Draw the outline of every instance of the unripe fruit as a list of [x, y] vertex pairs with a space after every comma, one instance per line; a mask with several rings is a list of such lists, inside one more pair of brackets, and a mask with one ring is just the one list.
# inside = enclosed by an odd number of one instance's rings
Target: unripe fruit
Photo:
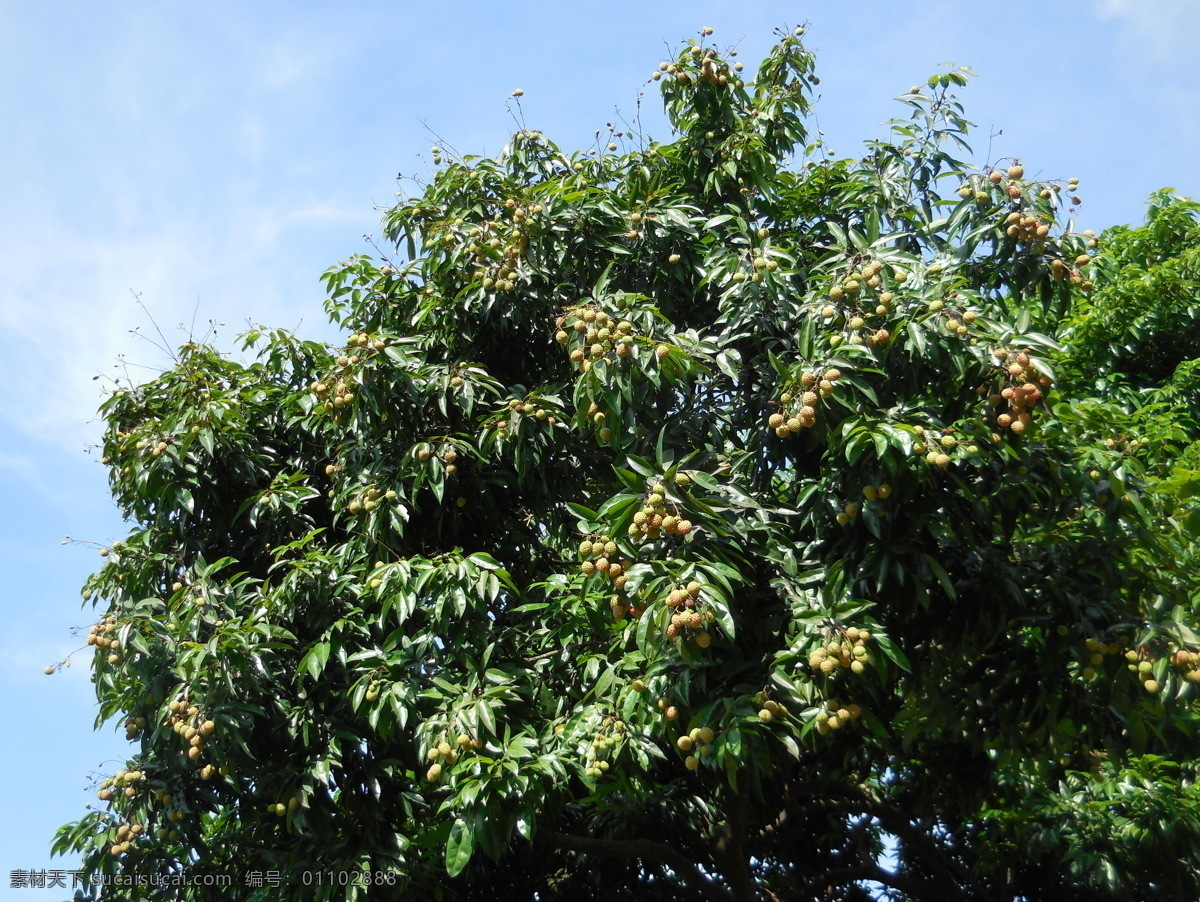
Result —
[[759, 719], [764, 723], [770, 723], [773, 719], [774, 716], [770, 710], [763, 708], [758, 713]]

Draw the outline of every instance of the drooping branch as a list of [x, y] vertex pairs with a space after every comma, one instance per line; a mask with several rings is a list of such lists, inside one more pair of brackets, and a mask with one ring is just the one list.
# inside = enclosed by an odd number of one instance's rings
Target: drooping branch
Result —
[[691, 887], [702, 893], [704, 898], [720, 902], [736, 902], [735, 896], [704, 873], [690, 860], [670, 844], [645, 840], [619, 840], [580, 836], [549, 831], [538, 831], [537, 841], [565, 850], [611, 858], [634, 858], [668, 867]]
[[827, 892], [831, 892], [840, 886], [862, 882], [874, 882], [903, 893], [911, 899], [926, 897], [929, 888], [922, 882], [885, 870], [876, 863], [872, 862], [848, 867], [831, 869], [813, 879], [823, 885], [818, 888]]
[[[992, 895], [975, 880], [972, 874], [945, 849], [934, 841], [901, 810], [881, 800], [864, 787], [843, 786], [822, 786], [827, 795], [832, 789], [840, 798], [815, 798], [794, 810], [798, 814], [859, 814], [875, 818], [883, 829], [904, 841], [913, 852], [921, 858], [938, 880], [940, 888], [951, 891], [971, 890], [977, 898], [988, 900]], [[786, 808], [772, 824], [764, 828], [759, 836], [765, 839], [771, 838], [790, 818]]]

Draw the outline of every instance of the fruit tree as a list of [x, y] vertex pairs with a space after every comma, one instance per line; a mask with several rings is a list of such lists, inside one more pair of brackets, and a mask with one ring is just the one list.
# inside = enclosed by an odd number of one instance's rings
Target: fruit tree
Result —
[[[250, 881], [228, 897], [345, 900], [372, 898], [958, 900], [1195, 898], [1200, 891], [1200, 792], [1194, 783], [1200, 644], [1196, 631], [1196, 473], [1184, 451], [1200, 430], [1180, 405], [1196, 392], [1196, 370], [1137, 365], [1156, 328], [1195, 322], [1194, 256], [1172, 250], [1194, 305], [1141, 292], [1141, 327], [1114, 357], [1100, 324], [1120, 310], [1120, 275], [1139, 260], [1071, 227], [1074, 182], [1036, 178], [1014, 158], [969, 166], [968, 123], [956, 94], [970, 73], [949, 67], [899, 97], [906, 113], [858, 159], [833, 158], [808, 122], [815, 63], [798, 29], [785, 31], [753, 73], [703, 31], [655, 70], [674, 140], [612, 129], [591, 152], [569, 153], [523, 126], [494, 160], [433, 148], [434, 175], [384, 217], [395, 259], [359, 256], [326, 272], [328, 314], [347, 336], [335, 349], [267, 328], [246, 334], [247, 363], [190, 342], [167, 372], [106, 399], [104, 450], [114, 496], [132, 526], [87, 585], [101, 719], [122, 722], [133, 747], [125, 768], [100, 781], [97, 808], [59, 832], [56, 849], [84, 853], [87, 870], [108, 875], [273, 874], [285, 889]], [[202, 888], [144, 885], [126, 898], [203, 899]], [[1169, 206], [1179, 230], [1195, 229], [1194, 211]]]

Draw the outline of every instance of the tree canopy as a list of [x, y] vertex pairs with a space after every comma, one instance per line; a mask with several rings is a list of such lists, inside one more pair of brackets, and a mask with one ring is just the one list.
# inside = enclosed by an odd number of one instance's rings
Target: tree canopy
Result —
[[[808, 119], [815, 64], [799, 30], [785, 30], [753, 75], [705, 31], [656, 70], [673, 140], [612, 128], [591, 151], [569, 153], [524, 124], [495, 159], [433, 148], [434, 174], [383, 219], [396, 259], [358, 256], [327, 271], [328, 315], [348, 336], [339, 348], [262, 327], [245, 335], [246, 363], [190, 341], [160, 377], [115, 391], [103, 405], [112, 493], [132, 526], [84, 589], [99, 618], [90, 633], [101, 721], [122, 721], [133, 748], [127, 765], [97, 786], [103, 805], [59, 832], [55, 849], [83, 853], [88, 872], [112, 875], [276, 874], [290, 898], [730, 899], [1192, 899], [1200, 892], [1200, 790], [1196, 788], [1197, 610], [1197, 205], [1161, 194], [1146, 226], [1097, 237], [1073, 230], [1074, 182], [1032, 179], [1015, 158], [971, 165], [967, 117], [957, 95], [970, 71], [948, 67], [898, 98], [905, 113], [857, 159], [831, 157]], [[203, 899], [204, 887], [143, 885], [126, 898]], [[278, 898], [279, 889], [246, 881], [229, 898]]]

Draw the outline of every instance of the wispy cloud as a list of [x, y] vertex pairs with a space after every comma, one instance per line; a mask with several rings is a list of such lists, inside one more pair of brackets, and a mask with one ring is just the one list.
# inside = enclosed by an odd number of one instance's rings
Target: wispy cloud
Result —
[[1154, 55], [1153, 62], [1194, 65], [1195, 55], [1194, 41], [1180, 39], [1184, 36], [1194, 36], [1200, 28], [1200, 4], [1193, 0], [1095, 0], [1097, 13], [1103, 19], [1118, 19], [1127, 22], [1134, 32], [1139, 52], [1149, 49]]
[[[326, 229], [360, 235], [365, 216], [374, 216], [364, 203], [357, 208], [316, 200], [295, 209], [264, 209], [251, 204], [225, 210], [219, 222], [164, 221], [151, 232], [145, 227], [119, 236], [88, 235], [66, 225], [46, 222], [43, 228], [0, 228], [0, 269], [10, 275], [0, 290], [0, 351], [7, 360], [9, 397], [17, 402], [0, 407], [0, 417], [14, 433], [76, 451], [95, 441], [100, 431], [94, 415], [108, 379], [94, 380], [97, 375], [125, 377], [119, 361], [130, 364], [129, 374], [138, 382], [172, 362], [154, 343], [159, 341], [151, 316], [172, 347], [186, 340], [191, 327], [203, 334], [209, 319], [227, 323], [226, 336], [238, 333], [248, 320], [294, 327], [299, 307], [309, 311], [308, 320], [319, 319], [317, 274], [335, 259], [315, 260], [307, 273], [274, 265], [295, 245]], [[146, 310], [140, 310], [132, 292], [141, 296]], [[71, 248], [65, 260], [61, 248]]]

